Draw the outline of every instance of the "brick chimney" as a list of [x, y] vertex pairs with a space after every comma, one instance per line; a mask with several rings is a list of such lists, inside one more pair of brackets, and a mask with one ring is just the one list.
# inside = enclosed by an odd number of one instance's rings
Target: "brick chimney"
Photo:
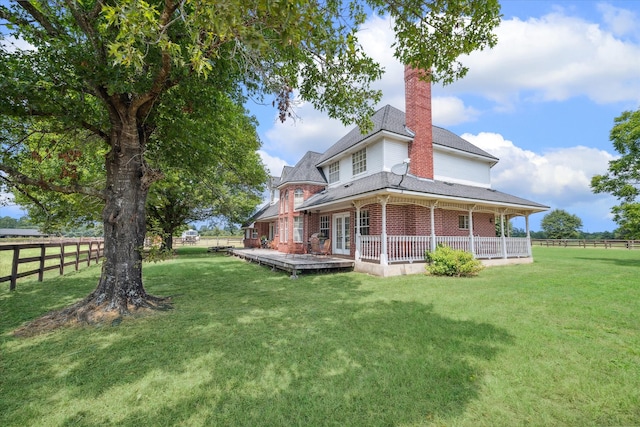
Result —
[[427, 81], [421, 80], [419, 77], [427, 73], [409, 66], [405, 66], [404, 76], [405, 82], [405, 104], [406, 126], [415, 134], [414, 139], [409, 145], [409, 156], [410, 160], [409, 171], [412, 175], [423, 178], [433, 179], [433, 142], [431, 96], [431, 84]]

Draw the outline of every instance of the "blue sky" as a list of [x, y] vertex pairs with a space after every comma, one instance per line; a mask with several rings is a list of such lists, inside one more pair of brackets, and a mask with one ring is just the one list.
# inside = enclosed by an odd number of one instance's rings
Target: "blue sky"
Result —
[[[462, 60], [471, 70], [464, 79], [446, 87], [433, 85], [433, 123], [450, 130], [498, 157], [501, 161], [492, 169], [492, 187], [574, 214], [582, 219], [584, 232], [611, 231], [617, 227], [611, 219], [610, 208], [618, 202], [609, 195], [594, 195], [588, 186], [592, 176], [606, 172], [609, 161], [617, 155], [609, 139], [609, 133], [616, 117], [626, 110], [637, 110], [640, 106], [640, 14], [640, 1], [546, 1], [502, 0], [503, 21], [497, 31], [499, 42], [493, 50], [474, 53]], [[349, 129], [304, 104], [298, 107], [298, 120], [282, 124], [277, 121], [275, 111], [250, 102], [246, 106], [259, 118], [259, 135], [263, 141], [262, 158], [272, 174], [279, 175], [283, 165], [293, 165], [309, 150], [323, 152]], [[385, 93], [379, 107], [390, 104], [404, 110], [403, 68], [393, 57], [390, 47], [393, 37], [389, 20], [372, 16], [364, 26], [359, 37], [369, 54], [385, 66], [386, 74], [376, 85]], [[531, 230], [539, 230], [543, 213], [531, 217]], [[515, 226], [524, 227], [524, 220], [514, 222]]]
[[[594, 195], [589, 188], [591, 176], [606, 173], [608, 161], [617, 156], [608, 137], [614, 119], [624, 111], [640, 109], [640, 13], [640, 0], [612, 1], [592, 1], [502, 0], [503, 21], [497, 31], [498, 45], [492, 50], [474, 53], [462, 60], [471, 69], [466, 78], [446, 87], [433, 86], [433, 124], [449, 129], [501, 159], [492, 171], [492, 187], [574, 214], [582, 218], [584, 231], [611, 231], [617, 227], [610, 217], [610, 208], [618, 202], [608, 195]], [[293, 165], [309, 150], [323, 152], [350, 129], [301, 103], [297, 109], [298, 119], [281, 124], [276, 119], [276, 110], [250, 101], [246, 106], [259, 120], [259, 132], [263, 145], [260, 154], [272, 174], [279, 175], [284, 165]], [[378, 107], [389, 104], [404, 110], [403, 67], [393, 58], [390, 46], [393, 41], [390, 21], [372, 16], [363, 27], [359, 38], [370, 55], [385, 66], [386, 73], [376, 85], [385, 94]], [[0, 215], [22, 216], [17, 206], [0, 207]], [[537, 231], [544, 213], [531, 216], [531, 229]], [[524, 227], [524, 221], [515, 221], [515, 226]]]

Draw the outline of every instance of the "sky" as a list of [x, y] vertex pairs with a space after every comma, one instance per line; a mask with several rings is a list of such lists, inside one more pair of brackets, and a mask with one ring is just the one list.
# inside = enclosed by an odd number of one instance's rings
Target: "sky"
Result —
[[[496, 31], [498, 42], [494, 48], [463, 57], [462, 62], [471, 69], [465, 78], [445, 87], [435, 84], [432, 89], [433, 124], [452, 131], [500, 159], [492, 171], [492, 187], [579, 216], [585, 232], [612, 231], [618, 226], [611, 219], [610, 210], [618, 201], [609, 195], [592, 194], [589, 184], [592, 176], [606, 173], [608, 162], [617, 156], [608, 135], [616, 119], [623, 111], [640, 109], [640, 16], [640, 0], [604, 1], [501, 0], [503, 20]], [[298, 120], [279, 123], [276, 112], [267, 98], [267, 107], [251, 100], [245, 105], [259, 121], [258, 131], [263, 145], [259, 153], [272, 175], [280, 175], [283, 165], [293, 165], [308, 151], [323, 152], [350, 129], [301, 102], [296, 111]], [[374, 86], [383, 91], [383, 98], [376, 108], [389, 104], [404, 111], [403, 66], [392, 57], [393, 36], [390, 20], [372, 15], [363, 26], [359, 37], [368, 54], [383, 65], [387, 72]], [[0, 207], [0, 216], [22, 216], [18, 206]], [[538, 231], [545, 212], [530, 217], [531, 230]], [[514, 220], [514, 226], [524, 228], [524, 219]]]
[[[640, 0], [607, 1], [502, 0], [502, 22], [497, 30], [498, 42], [493, 49], [473, 53], [461, 60], [470, 70], [465, 78], [445, 87], [434, 83], [432, 90], [433, 123], [457, 134], [500, 159], [491, 174], [493, 188], [577, 215], [582, 220], [584, 232], [611, 231], [618, 227], [611, 219], [610, 209], [618, 202], [613, 196], [592, 193], [589, 185], [592, 176], [606, 173], [609, 161], [618, 156], [608, 136], [615, 120], [623, 111], [640, 109], [640, 16]], [[298, 120], [279, 123], [274, 109], [249, 102], [246, 107], [259, 119], [259, 133], [263, 144], [260, 155], [272, 174], [279, 175], [284, 165], [293, 165], [308, 151], [323, 152], [350, 129], [305, 104], [297, 108]], [[403, 66], [393, 58], [391, 47], [393, 36], [389, 19], [370, 17], [363, 27], [359, 37], [368, 54], [385, 66], [385, 74], [375, 87], [383, 90], [383, 98], [376, 108], [389, 104], [404, 110]], [[545, 212], [530, 216], [531, 231], [538, 231]], [[524, 228], [524, 218], [513, 222], [516, 227]]]

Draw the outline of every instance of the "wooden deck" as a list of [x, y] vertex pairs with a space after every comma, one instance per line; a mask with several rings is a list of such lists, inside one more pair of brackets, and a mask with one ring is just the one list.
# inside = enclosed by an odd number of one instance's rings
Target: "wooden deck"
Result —
[[307, 254], [287, 254], [269, 249], [259, 249], [233, 249], [228, 252], [248, 261], [270, 266], [273, 270], [277, 269], [286, 271], [290, 273], [292, 279], [298, 278], [298, 274], [310, 272], [333, 271], [351, 271], [354, 267], [354, 261], [349, 259], [335, 258], [328, 256], [318, 256]]

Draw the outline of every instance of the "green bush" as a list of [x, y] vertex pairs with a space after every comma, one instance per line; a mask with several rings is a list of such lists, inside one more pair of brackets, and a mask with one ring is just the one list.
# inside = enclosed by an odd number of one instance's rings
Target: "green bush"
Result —
[[479, 260], [475, 259], [471, 253], [460, 250], [455, 250], [447, 246], [442, 245], [438, 245], [434, 252], [425, 251], [425, 256], [427, 263], [426, 269], [431, 275], [465, 277], [477, 275], [484, 267]]

